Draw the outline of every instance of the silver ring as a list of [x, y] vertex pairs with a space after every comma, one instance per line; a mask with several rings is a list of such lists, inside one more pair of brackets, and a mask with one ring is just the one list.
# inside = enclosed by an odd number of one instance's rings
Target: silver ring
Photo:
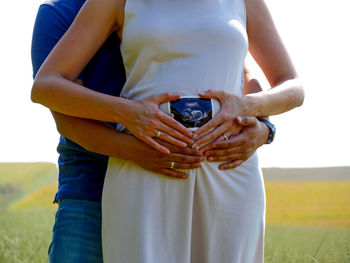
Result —
[[227, 142], [229, 140], [227, 136], [224, 134], [223, 136]]
[[170, 168], [173, 169], [175, 165], [175, 162], [173, 160], [170, 165]]
[[162, 132], [158, 130], [156, 136], [156, 137], [160, 137], [161, 133]]

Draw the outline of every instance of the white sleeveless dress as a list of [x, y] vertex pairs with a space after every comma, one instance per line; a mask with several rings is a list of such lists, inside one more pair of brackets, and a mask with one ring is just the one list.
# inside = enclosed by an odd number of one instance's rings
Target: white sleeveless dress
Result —
[[[174, 179], [150, 172], [131, 162], [110, 157], [103, 192], [102, 208], [103, 216], [103, 255], [105, 263], [238, 263], [263, 262], [263, 248], [265, 217], [265, 196], [263, 180], [256, 153], [240, 166], [234, 169], [222, 171], [218, 169], [218, 163], [203, 162], [200, 168], [188, 171], [189, 177], [184, 180]], [[127, 80], [121, 95], [126, 98], [136, 100], [154, 94], [166, 92], [180, 92], [184, 95], [196, 95], [209, 89], [224, 90], [242, 95], [244, 61], [247, 53], [248, 45], [246, 30], [246, 17], [244, 0], [127, 0], [125, 8], [125, 21], [121, 49], [127, 76]]]

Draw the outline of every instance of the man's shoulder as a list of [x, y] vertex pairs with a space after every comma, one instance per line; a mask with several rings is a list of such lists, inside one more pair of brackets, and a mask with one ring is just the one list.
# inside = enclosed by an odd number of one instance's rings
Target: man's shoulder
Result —
[[38, 70], [45, 59], [52, 49], [70, 26], [85, 1], [86, 0], [48, 0], [40, 5], [36, 18], [33, 31], [32, 42], [32, 47], [31, 51], [33, 68], [33, 76], [35, 76]]
[[47, 0], [41, 4], [39, 10], [38, 14], [40, 14], [44, 16], [50, 16], [59, 17], [69, 26], [72, 22], [82, 6], [84, 4], [85, 0]]
[[70, 8], [75, 9], [73, 8], [79, 7], [79, 8], [83, 5], [86, 0], [46, 0], [40, 5], [44, 6], [48, 6], [54, 8]]

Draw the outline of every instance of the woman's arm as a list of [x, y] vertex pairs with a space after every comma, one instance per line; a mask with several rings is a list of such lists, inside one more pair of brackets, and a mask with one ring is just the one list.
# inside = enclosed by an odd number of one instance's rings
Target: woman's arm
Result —
[[271, 16], [265, 3], [263, 0], [246, 0], [247, 18], [247, 28], [250, 47], [250, 52], [261, 68], [270, 84], [271, 88], [258, 93], [241, 96], [221, 91], [209, 91], [200, 95], [207, 98], [217, 98], [221, 103], [221, 111], [209, 122], [195, 132], [194, 138], [196, 138], [215, 127], [213, 131], [199, 139], [193, 146], [196, 146], [208, 141], [216, 139], [228, 129], [235, 117], [240, 116], [249, 116], [262, 117], [280, 114], [302, 105], [304, 97], [304, 90], [297, 75], [296, 71], [277, 31]]
[[285, 112], [302, 105], [304, 97], [304, 89], [299, 80], [295, 69], [287, 51], [278, 33], [268, 8], [263, 0], [246, 0], [247, 16], [247, 28], [250, 46], [250, 52], [264, 73], [272, 88], [257, 94], [251, 94], [246, 97], [250, 115], [259, 116], [267, 116], [279, 114]]
[[[268, 133], [267, 127], [255, 118], [251, 117], [245, 117], [236, 125], [242, 128], [239, 134], [235, 136], [231, 136], [228, 141], [216, 141], [213, 145], [209, 145], [201, 151], [189, 148], [181, 148], [160, 142], [164, 146], [171, 150], [171, 154], [165, 154], [154, 150], [136, 138], [119, 132], [105, 124], [97, 121], [68, 116], [58, 113], [52, 112], [56, 122], [57, 128], [60, 134], [76, 142], [87, 150], [105, 155], [132, 161], [146, 169], [169, 176], [181, 178], [186, 178], [186, 174], [176, 169], [190, 169], [199, 167], [204, 158], [201, 152], [206, 151], [205, 156], [207, 156], [209, 161], [214, 161], [225, 162], [218, 167], [221, 169], [227, 169], [234, 168], [238, 166], [252, 155], [259, 147], [265, 143]], [[260, 83], [255, 79], [253, 74], [245, 67], [245, 82], [244, 93], [251, 93], [261, 91]], [[175, 162], [175, 169], [170, 168], [170, 162]]]
[[[57, 129], [60, 134], [76, 142], [87, 150], [105, 155], [132, 161], [148, 170], [163, 174], [168, 176], [180, 178], [186, 178], [187, 174], [176, 169], [189, 169], [198, 168], [200, 164], [205, 158], [200, 151], [190, 148], [182, 148], [159, 142], [171, 150], [171, 154], [165, 154], [154, 150], [133, 136], [128, 135], [119, 132], [105, 124], [98, 121], [83, 119], [52, 112], [57, 125]], [[268, 131], [267, 127], [254, 118], [243, 117], [241, 122], [236, 123], [242, 128], [239, 134], [235, 136], [231, 136], [228, 141], [219, 141], [203, 150], [209, 161], [225, 162], [218, 167], [221, 169], [230, 169], [238, 166], [247, 159], [262, 145], [266, 142]], [[255, 78], [253, 74], [245, 66], [245, 79], [244, 94], [262, 91], [260, 84]], [[170, 169], [171, 162], [175, 162], [175, 169]], [[81, 81], [77, 80], [77, 83], [83, 84]]]
[[126, 127], [136, 136], [158, 150], [169, 153], [169, 150], [152, 139], [160, 131], [160, 138], [170, 143], [183, 147], [192, 143], [191, 137], [192, 133], [169, 116], [159, 111], [158, 106], [161, 102], [178, 99], [179, 94], [169, 94], [157, 95], [138, 101], [131, 101], [121, 98], [99, 93], [73, 82], [76, 78], [111, 33], [117, 31], [121, 36], [122, 28], [124, 4], [124, 0], [87, 0], [71, 26], [52, 51], [43, 64], [36, 76], [32, 90], [32, 100], [42, 104], [54, 111], [73, 116], [104, 121], [121, 123]]
[[[269, 131], [266, 125], [258, 120], [257, 118], [244, 116], [236, 118], [232, 125], [232, 129], [224, 134], [228, 140], [221, 136], [216, 140], [203, 147], [200, 151], [203, 151], [208, 161], [223, 162], [219, 165], [219, 169], [225, 170], [234, 168], [240, 165], [245, 161], [261, 146], [266, 143], [268, 137]], [[261, 85], [255, 76], [245, 64], [244, 71], [244, 83], [243, 94], [249, 94], [256, 93], [262, 91]], [[239, 134], [234, 134], [238, 130], [239, 130]], [[231, 136], [232, 132], [234, 135]]]

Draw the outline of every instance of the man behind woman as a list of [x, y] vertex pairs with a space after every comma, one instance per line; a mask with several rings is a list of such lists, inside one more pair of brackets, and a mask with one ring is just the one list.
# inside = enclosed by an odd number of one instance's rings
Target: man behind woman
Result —
[[[101, 219], [100, 206], [102, 187], [107, 164], [107, 155], [133, 161], [143, 167], [155, 172], [177, 177], [183, 177], [183, 173], [169, 167], [172, 162], [176, 162], [176, 169], [188, 169], [198, 167], [204, 158], [200, 152], [194, 149], [177, 147], [167, 143], [159, 141], [170, 150], [172, 154], [165, 154], [152, 149], [144, 143], [132, 136], [120, 133], [106, 124], [89, 119], [78, 118], [52, 111], [59, 131], [62, 135], [60, 139], [58, 150], [60, 154], [59, 163], [59, 187], [55, 200], [59, 203], [50, 251], [50, 262], [102, 262], [100, 231]], [[60, 0], [47, 2], [40, 7], [33, 34], [32, 55], [34, 77], [41, 65], [56, 43], [66, 31], [84, 2], [77, 0], [70, 1]], [[125, 75], [118, 47], [119, 41], [113, 33], [77, 78], [79, 83], [93, 90], [116, 96], [118, 95], [124, 83]], [[257, 148], [266, 141], [268, 129], [264, 124], [258, 122], [253, 118], [244, 118], [242, 125], [246, 125], [238, 136], [230, 138], [233, 150], [225, 149], [224, 153], [212, 151], [212, 158], [223, 162], [234, 161], [223, 167], [233, 168], [249, 157]], [[253, 81], [246, 81], [246, 93], [256, 91], [257, 83]], [[242, 145], [239, 153], [233, 149], [235, 145]], [[249, 137], [249, 143], [243, 143]]]

